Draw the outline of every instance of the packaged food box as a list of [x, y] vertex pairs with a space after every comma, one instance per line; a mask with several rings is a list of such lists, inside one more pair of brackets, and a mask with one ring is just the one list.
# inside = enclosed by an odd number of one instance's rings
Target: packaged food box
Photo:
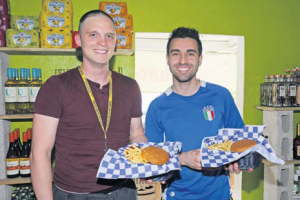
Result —
[[35, 30], [29, 30], [31, 31], [23, 30], [8, 29], [6, 32], [6, 43], [7, 47], [27, 47], [38, 48], [39, 46], [39, 32]]
[[54, 0], [56, 1], [50, 0], [43, 0], [42, 3], [42, 11], [51, 12], [63, 13], [67, 12], [72, 13], [72, 11], [73, 13], [72, 4], [71, 0]]
[[117, 15], [111, 16], [115, 24], [117, 30], [118, 28], [121, 31], [132, 31], [133, 29], [133, 20], [132, 15], [128, 14], [120, 14], [122, 15]]
[[125, 14], [127, 14], [127, 6], [126, 2], [108, 2], [100, 1], [99, 8], [101, 10], [105, 12], [110, 15]]
[[10, 19], [10, 23], [11, 29], [26, 30], [39, 30], [39, 18], [35, 16], [24, 16], [12, 15]]
[[59, 13], [45, 12], [41, 12], [40, 17], [40, 26], [41, 30], [67, 30], [71, 31], [72, 29], [72, 15], [69, 13]]
[[117, 29], [116, 40], [116, 49], [132, 49], [132, 33], [129, 31], [118, 31]]
[[65, 30], [60, 31], [42, 30], [41, 33], [41, 47], [44, 48], [72, 48], [72, 35], [71, 31]]

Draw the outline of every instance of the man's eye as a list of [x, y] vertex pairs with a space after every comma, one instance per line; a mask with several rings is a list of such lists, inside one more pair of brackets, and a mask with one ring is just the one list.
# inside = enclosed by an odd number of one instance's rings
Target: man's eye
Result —
[[194, 53], [190, 53], [187, 55], [191, 56], [195, 56], [195, 54]]
[[93, 33], [89, 35], [91, 36], [89, 37], [95, 37], [97, 35]]
[[107, 35], [107, 38], [110, 39], [114, 39], [115, 38], [114, 35]]

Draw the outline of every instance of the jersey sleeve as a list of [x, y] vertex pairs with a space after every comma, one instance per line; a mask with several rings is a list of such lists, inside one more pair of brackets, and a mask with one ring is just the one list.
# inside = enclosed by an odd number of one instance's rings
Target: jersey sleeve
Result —
[[34, 111], [32, 112], [39, 114], [48, 116], [56, 118], [60, 118], [60, 117], [62, 113], [62, 102], [63, 96], [62, 87], [62, 83], [60, 80], [57, 76], [52, 76], [43, 84], [39, 91], [37, 96], [36, 101], [34, 104]]
[[225, 110], [225, 117], [224, 128], [242, 128], [244, 127], [244, 123], [241, 116], [233, 99], [228, 90], [225, 96], [224, 104]]
[[159, 113], [159, 107], [158, 109], [157, 104], [155, 101], [151, 103], [149, 107], [146, 115], [145, 130], [145, 134], [149, 142], [153, 142], [157, 143], [165, 141], [164, 140], [164, 130], [162, 126], [161, 125], [161, 121]]

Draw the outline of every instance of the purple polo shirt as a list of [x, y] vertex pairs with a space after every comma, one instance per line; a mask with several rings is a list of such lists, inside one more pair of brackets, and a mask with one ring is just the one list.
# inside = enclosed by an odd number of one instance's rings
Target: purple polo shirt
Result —
[[[54, 171], [54, 183], [63, 190], [80, 193], [93, 192], [105, 189], [116, 183], [112, 180], [98, 180], [96, 176], [99, 164], [104, 155], [104, 134], [98, 120], [97, 116], [77, 67], [60, 75], [50, 77], [41, 88], [38, 94], [34, 107], [34, 113], [53, 117], [59, 119], [55, 142], [56, 151], [55, 156], [56, 165]], [[137, 81], [112, 71], [113, 89], [113, 96], [111, 121], [107, 132], [108, 144], [108, 148], [116, 150], [129, 143], [130, 129], [130, 123], [132, 118], [137, 118], [142, 116], [141, 105], [141, 94]], [[88, 80], [90, 86], [100, 111], [104, 126], [106, 128], [108, 102], [109, 84], [104, 85], [101, 90], [99, 84]], [[38, 135], [44, 133], [34, 133]]]

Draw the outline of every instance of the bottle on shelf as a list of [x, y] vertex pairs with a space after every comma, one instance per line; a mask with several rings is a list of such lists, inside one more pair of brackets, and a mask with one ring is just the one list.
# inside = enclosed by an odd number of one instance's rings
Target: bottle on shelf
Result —
[[31, 153], [31, 144], [32, 132], [32, 128], [28, 128], [27, 133], [28, 141], [28, 145]]
[[17, 143], [19, 143], [18, 140], [18, 134], [17, 130], [15, 130], [13, 131], [14, 141], [14, 146], [16, 150], [19, 157], [20, 157], [21, 151], [20, 145]]
[[21, 143], [20, 136], [20, 129], [18, 128], [17, 127], [14, 131], [18, 132], [17, 133], [18, 138], [17, 143], [20, 150], [20, 154], [21, 152], [23, 147]]
[[5, 106], [6, 114], [16, 114], [17, 112], [17, 85], [13, 77], [13, 70], [12, 68], [8, 68], [7, 70], [7, 74], [8, 78], [4, 85], [5, 95]]
[[273, 89], [274, 79], [274, 75], [270, 75], [269, 78], [268, 92], [267, 93], [268, 96], [267, 99], [268, 97], [267, 102], [267, 106], [273, 106]]
[[261, 106], [266, 106], [267, 104], [267, 91], [269, 80], [269, 76], [265, 76], [265, 82], [261, 84], [260, 88], [261, 88], [260, 94], [260, 98]]
[[25, 114], [29, 113], [29, 84], [26, 77], [26, 69], [24, 68], [20, 68], [20, 79], [18, 85], [18, 92], [17, 96], [18, 102], [18, 113], [21, 114]]
[[297, 96], [297, 86], [296, 79], [295, 75], [291, 74], [293, 75], [290, 75], [290, 90], [289, 88], [290, 94], [289, 93], [290, 98], [290, 102], [291, 106], [295, 107], [296, 106], [297, 106], [296, 98]]
[[20, 159], [20, 173], [21, 177], [29, 177], [31, 176], [30, 165], [30, 150], [28, 144], [27, 132], [23, 132], [23, 148], [21, 152]]
[[39, 70], [35, 68], [33, 68], [32, 71], [32, 81], [30, 83], [30, 113], [33, 113], [34, 103], [36, 99], [37, 95], [42, 84], [40, 80], [39, 82], [39, 72], [38, 72]]
[[296, 136], [293, 141], [293, 158], [297, 160], [300, 160], [300, 124], [297, 124], [296, 134], [297, 132]]
[[9, 134], [9, 142], [10, 142], [8, 151], [6, 157], [6, 164], [7, 178], [14, 178], [19, 177], [19, 156], [15, 147], [14, 142], [14, 136], [12, 132], [10, 133]]
[[299, 185], [298, 181], [299, 177], [298, 174], [294, 174], [294, 178], [293, 181], [294, 179], [293, 186], [293, 191], [294, 195], [299, 195], [300, 190], [299, 189]]

